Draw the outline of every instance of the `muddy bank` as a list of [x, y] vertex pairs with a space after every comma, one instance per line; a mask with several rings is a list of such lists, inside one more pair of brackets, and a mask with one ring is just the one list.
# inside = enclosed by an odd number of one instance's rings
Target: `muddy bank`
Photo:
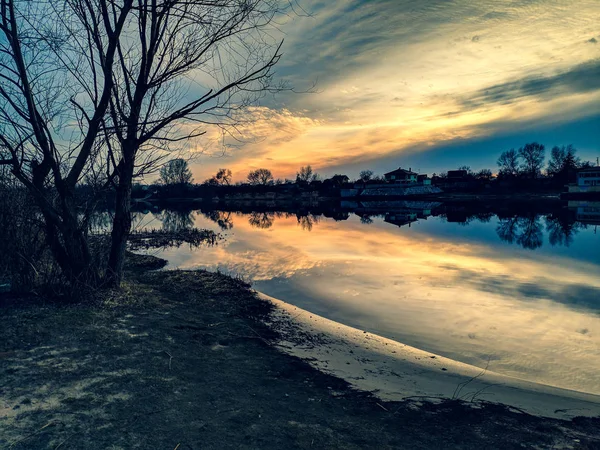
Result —
[[273, 346], [279, 336], [262, 323], [268, 319], [272, 306], [258, 298], [245, 283], [218, 274], [203, 272], [129, 272], [123, 292], [109, 293], [84, 304], [66, 306], [38, 299], [4, 299], [1, 306], [0, 355], [0, 447], [20, 449], [85, 449], [312, 448], [549, 448], [597, 448], [599, 419], [577, 418], [569, 421], [539, 418], [490, 404], [475, 409], [461, 401], [423, 402], [389, 402], [350, 388], [347, 382], [314, 369], [299, 359], [282, 353]]

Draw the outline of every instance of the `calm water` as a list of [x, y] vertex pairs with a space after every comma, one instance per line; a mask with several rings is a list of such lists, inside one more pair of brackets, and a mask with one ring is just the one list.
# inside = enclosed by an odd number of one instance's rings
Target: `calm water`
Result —
[[342, 215], [338, 221], [320, 216], [299, 216], [282, 213], [183, 213], [167, 212], [139, 215], [139, 228], [195, 226], [222, 232], [226, 238], [216, 247], [193, 249], [184, 247], [153, 252], [168, 259], [172, 268], [201, 268], [237, 274], [253, 281], [257, 290], [331, 319], [463, 362], [490, 369], [500, 373], [556, 386], [600, 394], [600, 234], [588, 214], [585, 223], [574, 221], [576, 211], [571, 211], [569, 218], [533, 214], [523, 217], [486, 214], [465, 218], [463, 214], [432, 217], [422, 204], [420, 209], [372, 216]]

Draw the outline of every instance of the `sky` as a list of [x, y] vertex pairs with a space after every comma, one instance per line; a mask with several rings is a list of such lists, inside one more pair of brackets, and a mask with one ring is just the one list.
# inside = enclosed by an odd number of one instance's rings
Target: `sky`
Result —
[[545, 144], [548, 150], [555, 145], [575, 144], [582, 158], [595, 161], [600, 154], [600, 2], [596, 0], [329, 0], [297, 0], [305, 14], [291, 15], [280, 21], [279, 32], [284, 39], [283, 56], [276, 69], [276, 77], [304, 93], [286, 92], [266, 97], [247, 112], [253, 123], [242, 130], [242, 142], [222, 152], [209, 144], [198, 144], [192, 166], [196, 181], [203, 181], [223, 166], [232, 170], [234, 181], [242, 181], [250, 170], [263, 167], [271, 170], [275, 177], [294, 178], [299, 167], [309, 164], [324, 177], [339, 173], [356, 176], [360, 170], [369, 169], [380, 174], [401, 166], [429, 174], [468, 165], [474, 169], [489, 168], [495, 171], [497, 158], [502, 151], [534, 140]]

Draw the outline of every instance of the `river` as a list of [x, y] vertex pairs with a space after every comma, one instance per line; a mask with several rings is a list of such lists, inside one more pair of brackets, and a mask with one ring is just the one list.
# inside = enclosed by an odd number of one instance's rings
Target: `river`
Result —
[[405, 205], [370, 205], [375, 214], [362, 211], [330, 214], [336, 219], [317, 214], [275, 212], [171, 211], [139, 213], [136, 218], [136, 228], [172, 228], [193, 226], [221, 232], [224, 239], [214, 246], [167, 248], [151, 252], [168, 260], [170, 268], [219, 270], [252, 281], [254, 289], [327, 318], [431, 352], [503, 374], [558, 387], [600, 394], [600, 236], [595, 229], [594, 208], [564, 209], [569, 213], [467, 213], [459, 211], [436, 213], [440, 204], [417, 204], [409, 209]]

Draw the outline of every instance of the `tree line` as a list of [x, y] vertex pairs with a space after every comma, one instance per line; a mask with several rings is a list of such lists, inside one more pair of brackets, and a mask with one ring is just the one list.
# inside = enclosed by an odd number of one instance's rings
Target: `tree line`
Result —
[[[250, 171], [246, 176], [245, 181], [236, 183], [238, 185], [246, 184], [252, 186], [276, 186], [295, 183], [299, 185], [307, 185], [320, 183], [340, 185], [350, 180], [346, 175], [335, 175], [328, 179], [322, 180], [321, 176], [313, 170], [310, 164], [299, 169], [294, 180], [288, 179], [275, 179], [270, 169], [260, 168]], [[183, 159], [179, 158], [167, 162], [160, 170], [160, 183], [164, 185], [188, 185], [193, 183], [193, 177], [187, 161]], [[220, 168], [215, 175], [205, 180], [201, 185], [210, 186], [233, 186], [232, 173], [230, 169]]]
[[[517, 149], [513, 148], [502, 152], [497, 161], [498, 170], [496, 175], [489, 169], [482, 169], [476, 172], [471, 170], [470, 166], [459, 166], [457, 170], [464, 171], [468, 179], [483, 181], [489, 181], [495, 178], [499, 180], [536, 179], [545, 176], [559, 183], [566, 183], [574, 180], [574, 175], [578, 169], [594, 166], [591, 162], [581, 160], [577, 155], [577, 150], [573, 145], [559, 146], [552, 147], [549, 159], [544, 171], [544, 165], [546, 158], [546, 149], [544, 145], [533, 141]], [[307, 165], [300, 168], [296, 175], [295, 179], [275, 179], [271, 171], [265, 168], [258, 168], [249, 172], [244, 181], [239, 181], [237, 185], [246, 184], [252, 186], [276, 186], [295, 183], [302, 186], [323, 184], [339, 186], [350, 181], [368, 183], [387, 183], [383, 176], [377, 175], [371, 170], [362, 170], [356, 180], [351, 180], [347, 175], [337, 174], [325, 180], [313, 170], [311, 166]], [[160, 182], [165, 185], [182, 184], [190, 184], [194, 181], [186, 160], [176, 159], [168, 162], [160, 171]], [[201, 183], [207, 186], [229, 186], [233, 184], [232, 173], [230, 169], [220, 168], [214, 176]], [[433, 180], [448, 178], [448, 172], [432, 175]]]
[[[497, 161], [497, 165], [499, 169], [498, 178], [507, 179], [522, 177], [532, 179], [537, 179], [543, 175], [544, 164], [546, 157], [546, 150], [544, 145], [536, 142], [526, 144], [518, 149], [513, 148], [502, 152]], [[577, 155], [577, 150], [572, 144], [564, 146], [555, 146], [551, 149], [550, 158], [546, 167], [546, 175], [554, 179], [558, 179], [565, 182], [569, 180], [577, 170], [587, 167], [593, 167], [592, 163], [588, 161], [582, 161]]]

